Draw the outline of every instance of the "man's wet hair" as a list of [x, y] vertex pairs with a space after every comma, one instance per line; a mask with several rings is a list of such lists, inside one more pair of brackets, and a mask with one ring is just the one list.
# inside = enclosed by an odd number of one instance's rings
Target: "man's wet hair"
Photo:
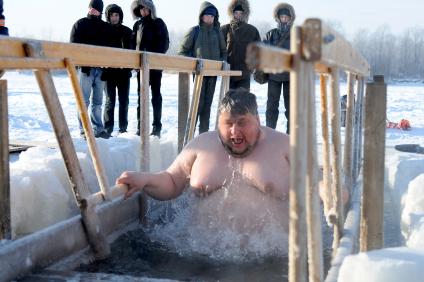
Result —
[[235, 90], [229, 90], [224, 96], [221, 102], [219, 109], [219, 113], [225, 112], [229, 112], [232, 116], [235, 115], [244, 115], [248, 113], [254, 115], [258, 115], [258, 108], [256, 98], [256, 96], [248, 91], [248, 90], [243, 88], [239, 88]]

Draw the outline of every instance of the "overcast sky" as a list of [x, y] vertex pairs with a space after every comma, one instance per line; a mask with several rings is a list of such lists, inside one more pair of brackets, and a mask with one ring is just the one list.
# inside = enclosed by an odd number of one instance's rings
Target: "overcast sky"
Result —
[[[368, 28], [372, 30], [387, 23], [394, 33], [399, 33], [409, 27], [424, 27], [424, 0], [405, 0], [401, 1], [379, 0], [358, 0], [354, 1], [342, 0], [320, 0], [316, 1], [298, 0], [289, 2], [294, 6], [297, 14], [296, 24], [301, 24], [306, 18], [315, 17], [328, 21], [341, 23], [347, 36], [351, 36], [360, 28]], [[80, 18], [86, 16], [89, 0], [4, 0], [6, 23], [12, 36], [63, 41], [67, 41], [73, 23]], [[204, 1], [196, 0], [154, 0], [158, 14], [166, 23], [169, 30], [178, 31], [184, 31], [197, 22], [199, 6]], [[251, 23], [266, 21], [273, 24], [272, 13], [274, 6], [280, 2], [273, 0], [250, 0], [252, 13], [250, 19]], [[112, 3], [120, 5], [124, 12], [124, 24], [132, 28], [133, 20], [130, 11], [131, 0], [118, 0], [114, 1], [104, 0], [105, 6]], [[216, 5], [221, 15], [220, 20], [221, 24], [228, 22], [227, 10], [228, 0], [216, 0], [211, 2]]]

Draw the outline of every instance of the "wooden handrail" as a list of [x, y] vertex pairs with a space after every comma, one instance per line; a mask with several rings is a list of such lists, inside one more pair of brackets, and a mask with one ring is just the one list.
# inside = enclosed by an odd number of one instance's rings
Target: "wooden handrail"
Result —
[[[107, 67], [140, 69], [142, 66], [141, 53], [149, 54], [149, 68], [154, 69], [170, 71], [187, 72], [195, 72], [198, 59], [181, 56], [175, 56], [157, 53], [128, 50], [117, 48], [103, 47], [83, 44], [67, 43], [23, 39], [10, 37], [2, 37], [0, 40], [0, 69], [48, 68], [66, 68], [63, 59], [67, 58], [78, 66]], [[211, 60], [203, 60], [204, 76], [226, 75], [224, 76], [240, 76], [242, 71], [228, 71], [222, 70], [222, 62]], [[43, 60], [39, 59], [26, 60], [15, 60], [19, 58], [23, 59], [26, 57], [24, 45], [30, 42], [34, 42], [41, 45], [41, 47], [44, 51], [45, 61], [43, 66]]]

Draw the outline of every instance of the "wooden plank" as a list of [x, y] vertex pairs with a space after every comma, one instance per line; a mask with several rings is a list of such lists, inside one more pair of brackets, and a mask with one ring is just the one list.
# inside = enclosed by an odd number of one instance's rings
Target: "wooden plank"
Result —
[[[230, 77], [223, 74], [222, 78], [221, 79], [220, 92], [218, 100], [218, 104], [216, 118], [215, 126], [215, 130], [218, 130], [219, 110], [221, 104], [221, 101], [227, 91], [227, 89], [229, 86], [230, 81]], [[224, 62], [223, 65], [223, 70], [228, 70], [230, 69], [230, 65], [228, 63]]]
[[290, 179], [289, 204], [290, 208], [289, 217], [289, 282], [302, 282], [306, 281], [306, 275], [307, 271], [306, 267], [307, 255], [306, 247], [307, 243], [306, 232], [306, 210], [305, 206], [306, 202], [305, 195], [307, 164], [306, 158], [307, 154], [307, 134], [306, 129], [307, 125], [304, 116], [304, 110], [307, 106], [306, 98], [309, 94], [309, 88], [303, 79], [308, 75], [309, 69], [304, 61], [301, 60], [300, 51], [300, 41], [301, 31], [300, 27], [296, 27], [292, 30], [291, 39], [291, 49], [294, 53], [293, 58], [293, 71], [290, 75], [290, 91], [291, 95], [290, 104], [291, 111], [290, 120], [290, 126], [291, 130], [290, 139]]
[[345, 187], [351, 192], [352, 187], [353, 169], [353, 130], [354, 112], [355, 114], [354, 106], [355, 108], [354, 101], [354, 89], [355, 75], [349, 72], [347, 76], [348, 78], [347, 84], [348, 84], [347, 100], [345, 130], [344, 153], [343, 161], [344, 175], [345, 176], [344, 183]]
[[286, 71], [290, 71], [292, 68], [292, 54], [290, 51], [261, 43], [252, 43], [248, 45], [246, 53], [246, 63], [250, 69], [255, 69], [262, 70], [268, 73], [276, 73]]
[[[85, 251], [89, 245], [86, 237], [84, 224], [82, 218], [78, 215], [37, 232], [16, 240], [8, 242], [0, 248], [0, 281], [11, 281], [35, 269], [41, 269], [72, 255], [76, 255], [79, 252], [89, 253]], [[137, 220], [139, 206], [137, 197], [132, 197], [124, 201], [120, 200], [108, 202], [98, 208], [97, 212], [102, 228], [109, 237], [109, 239], [116, 238], [113, 233], [120, 229], [125, 230], [123, 227]], [[91, 260], [93, 255], [88, 254]], [[81, 263], [81, 259], [78, 264]]]
[[331, 151], [332, 188], [332, 190], [334, 205], [336, 212], [336, 218], [337, 222], [334, 226], [333, 243], [333, 252], [338, 248], [340, 239], [342, 236], [344, 219], [344, 215], [342, 197], [342, 193], [343, 185], [342, 181], [341, 158], [341, 145], [340, 122], [340, 104], [339, 81], [339, 69], [332, 69], [330, 82], [331, 108], [331, 115], [330, 122], [332, 130], [331, 133], [331, 138], [332, 142], [330, 147]]
[[190, 101], [189, 97], [190, 85], [189, 81], [190, 77], [189, 73], [179, 73], [178, 94], [178, 153], [182, 150], [184, 143], [184, 139], [186, 130]]
[[[311, 38], [303, 38], [303, 55], [306, 59], [310, 59], [314, 61], [319, 62], [329, 67], [342, 69], [348, 71], [364, 76], [368, 76], [370, 73], [370, 65], [362, 55], [346, 40], [342, 36], [332, 29], [324, 24], [320, 19], [306, 19], [303, 25], [309, 32], [304, 35]], [[321, 44], [317, 44], [317, 38], [321, 33]]]
[[97, 146], [86, 105], [84, 99], [81, 87], [80, 86], [75, 66], [69, 59], [65, 59], [65, 63], [69, 76], [70, 77], [74, 95], [80, 116], [81, 122], [83, 126], [88, 146], [93, 163], [100, 189], [101, 190], [105, 200], [110, 200], [108, 191], [109, 185], [104, 166], [103, 166]]
[[[66, 121], [54, 84], [53, 79], [49, 71], [45, 70], [38, 70], [34, 72], [53, 127], [67, 170], [71, 188], [72, 188], [75, 198], [80, 209], [82, 218], [86, 229], [88, 240], [97, 258], [106, 258], [110, 253], [110, 247], [106, 240], [105, 236], [102, 232], [99, 220], [94, 210], [94, 206], [89, 205], [86, 200], [89, 194], [89, 191], [83, 176], [77, 156]], [[30, 42], [25, 46], [29, 56], [36, 57], [43, 57], [44, 55], [40, 44], [36, 42]]]
[[365, 111], [364, 166], [363, 174], [364, 184], [362, 201], [361, 218], [360, 251], [363, 252], [382, 248], [383, 244], [383, 224], [384, 202], [384, 183], [385, 141], [386, 119], [387, 86], [384, 82], [384, 76], [374, 76], [374, 82], [367, 84], [365, 99]]
[[363, 118], [364, 105], [363, 107], [364, 87], [364, 78], [360, 77], [357, 81], [357, 99], [355, 111], [355, 143], [356, 143], [354, 147], [356, 148], [354, 156], [354, 178], [357, 179], [362, 165], [362, 152], [363, 142], [362, 138]]
[[321, 74], [320, 77], [321, 106], [321, 113], [322, 143], [323, 141], [322, 148], [323, 174], [323, 187], [324, 199], [323, 203], [324, 209], [324, 213], [330, 221], [331, 223], [335, 224], [335, 217], [328, 214], [333, 206], [333, 200], [331, 190], [331, 177], [330, 154], [330, 140], [329, 129], [328, 114], [327, 83], [327, 79], [326, 75]]
[[10, 69], [14, 70], [25, 69], [61, 69], [65, 68], [65, 62], [61, 59], [47, 59], [43, 58], [39, 59], [31, 58], [0, 58], [1, 69]]
[[[139, 88], [141, 92], [140, 95], [140, 125], [141, 151], [140, 170], [144, 172], [150, 172], [150, 136], [149, 129], [150, 125], [149, 118], [150, 90], [149, 85], [150, 87], [150, 54], [145, 53], [141, 55], [142, 66], [140, 70], [140, 83]], [[147, 196], [143, 191], [139, 199], [141, 207], [139, 217], [140, 215], [140, 220], [146, 227], [147, 223], [147, 217], [148, 205], [149, 205]]]
[[196, 127], [196, 122], [197, 118], [200, 95], [202, 87], [203, 80], [203, 76], [202, 72], [203, 68], [203, 60], [199, 60], [198, 63], [198, 71], [195, 77], [194, 87], [193, 92], [193, 96], [191, 100], [190, 110], [189, 117], [187, 123], [186, 132], [184, 140], [184, 145], [185, 145], [190, 141], [193, 139]]
[[306, 67], [307, 68], [304, 79], [305, 86], [307, 89], [306, 93], [308, 93], [307, 97], [307, 154], [308, 158], [306, 186], [306, 206], [307, 228], [308, 251], [309, 281], [312, 282], [319, 282], [323, 281], [324, 276], [322, 239], [321, 216], [321, 211], [320, 202], [318, 194], [318, 167], [316, 122], [315, 97], [315, 76], [313, 63], [308, 63]]
[[9, 138], [8, 115], [8, 105], [7, 82], [6, 80], [0, 80], [0, 132], [2, 140], [0, 147], [0, 240], [11, 239], [11, 219], [10, 186], [9, 156]]
[[[142, 64], [141, 59], [141, 54], [148, 54], [149, 58], [149, 65], [150, 69], [158, 69], [171, 71], [192, 72], [196, 72], [197, 59], [181, 56], [173, 56], [159, 53], [143, 52], [118, 48], [104, 47], [82, 44], [53, 42], [23, 39], [19, 38], [8, 37], [0, 39], [0, 68], [5, 69], [24, 68], [25, 63], [30, 68], [36, 68], [40, 67], [45, 68], [39, 60], [30, 61], [18, 60], [16, 66], [10, 62], [13, 58], [25, 58], [26, 54], [24, 48], [25, 43], [30, 41], [39, 43], [44, 51], [44, 55], [47, 59], [47, 65], [56, 68], [65, 68], [64, 62], [56, 61], [66, 58], [72, 61], [75, 65], [80, 66], [127, 68], [140, 69]], [[205, 75], [211, 76], [221, 75], [222, 61], [207, 60], [203, 60], [204, 71], [211, 71]], [[232, 71], [225, 74], [232, 76], [238, 76], [242, 74], [237, 71]]]
[[334, 256], [331, 262], [331, 266], [326, 277], [325, 282], [337, 282], [340, 268], [346, 256], [353, 254], [358, 251], [358, 244], [357, 244], [359, 237], [360, 208], [361, 202], [360, 200], [362, 191], [361, 182], [353, 191], [352, 197], [350, 203], [351, 203], [351, 207], [347, 214], [346, 219], [344, 226], [345, 231], [341, 239], [339, 248], [335, 251]]

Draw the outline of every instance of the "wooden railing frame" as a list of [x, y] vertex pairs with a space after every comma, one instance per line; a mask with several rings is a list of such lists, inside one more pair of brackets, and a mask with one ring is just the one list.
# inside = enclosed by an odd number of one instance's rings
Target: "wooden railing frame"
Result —
[[[317, 197], [317, 189], [314, 177], [317, 166], [315, 154], [316, 148], [314, 136], [316, 113], [310, 108], [314, 106], [314, 85], [309, 82], [314, 76], [314, 72], [320, 74], [321, 103], [323, 151], [323, 184], [324, 192], [329, 200], [323, 204], [329, 221], [334, 227], [333, 255], [336, 254], [343, 235], [345, 216], [343, 197], [344, 191], [351, 190], [352, 195], [357, 195], [358, 191], [353, 189], [357, 182], [361, 166], [362, 142], [363, 81], [370, 73], [369, 63], [342, 37], [318, 19], [307, 19], [302, 26], [293, 28], [291, 40], [292, 44], [290, 52], [258, 43], [249, 46], [246, 61], [250, 68], [272, 73], [287, 71], [291, 71], [291, 109], [290, 126], [292, 131], [290, 136], [291, 148], [289, 254], [289, 282], [306, 281], [306, 240], [308, 241], [309, 281], [323, 281], [322, 252], [316, 242], [321, 242], [321, 233], [319, 227], [313, 231], [314, 202], [313, 197]], [[342, 69], [348, 73], [348, 89], [347, 124], [345, 130], [345, 147], [342, 153], [341, 139], [339, 73]], [[357, 213], [348, 213], [353, 219], [348, 222], [359, 222]], [[305, 217], [308, 217], [308, 235], [306, 239], [305, 232]], [[357, 240], [358, 236], [351, 236], [342, 240]], [[337, 259], [339, 263], [344, 259], [345, 251], [344, 256]], [[309, 118], [305, 119], [305, 108]], [[338, 269], [334, 269], [333, 274], [338, 273]], [[356, 100], [355, 97], [355, 82], [356, 80]], [[358, 244], [351, 241], [351, 245]]]
[[[140, 166], [141, 170], [148, 172], [150, 159], [149, 152], [149, 71], [153, 69], [191, 73], [197, 71], [198, 60], [192, 58], [95, 46], [22, 39], [6, 37], [0, 39], [0, 69], [6, 70], [27, 69], [34, 69], [35, 74], [49, 114], [62, 154], [76, 201], [80, 209], [88, 240], [97, 258], [104, 258], [110, 254], [110, 248], [102, 231], [95, 209], [96, 205], [123, 195], [127, 190], [127, 186], [123, 185], [110, 187], [100, 158], [77, 76], [75, 66], [108, 67], [114, 67], [140, 69], [141, 77], [140, 81], [141, 113], [140, 123], [141, 135], [141, 150], [142, 154]], [[82, 122], [101, 191], [91, 195], [83, 177], [82, 173], [58, 97], [50, 71], [53, 69], [66, 69], [70, 77]], [[11, 229], [10, 216], [10, 190], [8, 153], [8, 142], [2, 142], [0, 153], [2, 162], [0, 210], [8, 210], [9, 214], [4, 212], [0, 218], [2, 225], [0, 238], [9, 238]], [[202, 60], [202, 75], [227, 76], [241, 76], [241, 71], [231, 71], [223, 67], [223, 62], [208, 60]], [[1, 93], [2, 105], [0, 114], [2, 118], [1, 129], [4, 137], [8, 140], [7, 120], [7, 93]], [[142, 209], [147, 209], [146, 197], [141, 197]], [[187, 102], [188, 95], [181, 90], [180, 95], [186, 97], [181, 105]]]

